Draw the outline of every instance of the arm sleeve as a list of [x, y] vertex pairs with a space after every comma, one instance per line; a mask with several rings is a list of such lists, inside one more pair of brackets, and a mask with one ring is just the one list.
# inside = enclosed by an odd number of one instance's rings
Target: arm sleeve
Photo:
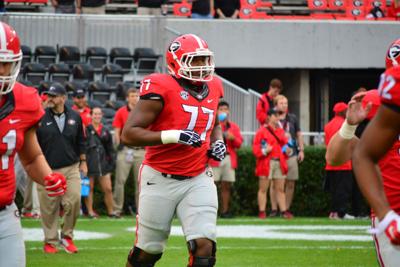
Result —
[[232, 142], [233, 148], [238, 149], [239, 149], [242, 144], [243, 140], [243, 138], [241, 134], [240, 129], [236, 124], [232, 124], [231, 127], [232, 134], [236, 137], [235, 138]]
[[259, 99], [259, 100], [257, 104], [256, 111], [256, 117], [258, 121], [259, 121], [261, 125], [265, 123], [267, 118], [267, 110], [269, 109], [269, 105], [267, 101], [264, 101], [263, 96]]
[[260, 157], [264, 156], [261, 151], [261, 140], [263, 139], [263, 135], [261, 131], [257, 131], [254, 139], [252, 149], [253, 147], [253, 154], [254, 154], [256, 158], [260, 158]]
[[77, 123], [78, 131], [77, 138], [79, 149], [79, 155], [86, 154], [86, 148], [87, 144], [86, 139], [84, 127], [80, 116], [77, 113], [76, 119], [77, 117], [78, 125]]

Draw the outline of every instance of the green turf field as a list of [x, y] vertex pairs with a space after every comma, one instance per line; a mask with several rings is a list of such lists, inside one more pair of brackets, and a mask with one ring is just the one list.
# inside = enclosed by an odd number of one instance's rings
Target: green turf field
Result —
[[[225, 236], [218, 238], [217, 267], [258, 267], [279, 266], [308, 267], [315, 266], [356, 267], [377, 266], [372, 240], [365, 231], [369, 225], [369, 220], [336, 221], [318, 218], [296, 218], [292, 220], [274, 219], [261, 220], [254, 218], [242, 218], [219, 220], [218, 236]], [[42, 251], [43, 242], [39, 241], [26, 241], [27, 267], [102, 267], [125, 266], [127, 254], [133, 243], [135, 222], [133, 217], [125, 217], [119, 220], [102, 218], [96, 220], [86, 219], [80, 219], [77, 224], [76, 230], [109, 234], [108, 238], [87, 240], [75, 240], [79, 250], [78, 254], [70, 255], [62, 251], [54, 255], [45, 255]], [[157, 267], [184, 267], [187, 263], [187, 254], [186, 243], [182, 236], [172, 235], [169, 240], [167, 248]], [[42, 236], [40, 226], [40, 221], [27, 219], [22, 219], [26, 238], [40, 240]], [[179, 227], [174, 227], [172, 233], [179, 232]], [[231, 238], [232, 234], [241, 238]], [[175, 221], [174, 226], [180, 226]]]

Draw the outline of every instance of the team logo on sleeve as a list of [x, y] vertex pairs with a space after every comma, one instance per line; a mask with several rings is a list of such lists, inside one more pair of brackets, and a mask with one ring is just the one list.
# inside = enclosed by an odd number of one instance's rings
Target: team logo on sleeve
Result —
[[181, 91], [180, 94], [181, 98], [185, 100], [188, 100], [189, 99], [189, 95], [188, 92], [184, 91]]

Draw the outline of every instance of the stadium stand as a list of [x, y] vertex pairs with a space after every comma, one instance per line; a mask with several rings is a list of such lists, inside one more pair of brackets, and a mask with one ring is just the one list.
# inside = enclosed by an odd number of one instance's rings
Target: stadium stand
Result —
[[81, 62], [81, 54], [79, 48], [75, 46], [61, 46], [59, 50], [59, 62], [63, 62], [69, 65], [70, 66], [72, 66]]
[[101, 81], [97, 81], [95, 82], [91, 82], [88, 87], [89, 97], [90, 100], [97, 100], [103, 103], [110, 100], [115, 100], [115, 90], [111, 88], [108, 84]]
[[94, 69], [92, 65], [85, 63], [77, 63], [79, 64], [75, 64], [72, 69], [72, 79], [75, 81], [79, 81], [88, 83], [94, 81]]
[[118, 82], [123, 82], [123, 70], [121, 66], [116, 64], [111, 64], [111, 63], [103, 66], [102, 71], [103, 78], [103, 82], [107, 83], [111, 88], [115, 89], [117, 85]]

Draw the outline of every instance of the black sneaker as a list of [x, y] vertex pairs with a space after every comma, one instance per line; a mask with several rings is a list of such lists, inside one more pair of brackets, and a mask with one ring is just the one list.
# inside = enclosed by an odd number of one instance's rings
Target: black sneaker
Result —
[[278, 217], [279, 215], [278, 211], [276, 210], [271, 210], [270, 215], [269, 213], [268, 217]]
[[222, 218], [229, 219], [229, 218], [233, 218], [233, 215], [231, 213], [227, 212], [223, 213], [219, 216]]

